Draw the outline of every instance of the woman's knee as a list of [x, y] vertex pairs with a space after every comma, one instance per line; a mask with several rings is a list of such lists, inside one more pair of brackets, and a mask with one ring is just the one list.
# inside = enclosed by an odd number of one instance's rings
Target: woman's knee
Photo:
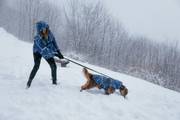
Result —
[[56, 64], [54, 63], [50, 65], [50, 66], [52, 70], [56, 70], [57, 68]]

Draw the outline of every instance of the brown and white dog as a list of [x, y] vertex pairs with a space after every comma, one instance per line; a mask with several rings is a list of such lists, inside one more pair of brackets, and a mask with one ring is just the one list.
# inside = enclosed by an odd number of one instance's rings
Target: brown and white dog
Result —
[[[85, 84], [81, 86], [81, 90], [80, 91], [86, 90], [89, 89], [96, 87], [96, 88], [101, 89], [102, 88], [93, 78], [93, 74], [89, 73], [87, 69], [85, 68], [83, 68], [83, 71], [82, 71], [86, 79], [87, 80]], [[120, 93], [124, 98], [128, 93], [128, 89], [123, 85], [122, 84], [120, 89], [119, 87], [119, 91]], [[106, 96], [107, 95], [111, 94], [115, 92], [115, 89], [111, 87], [108, 87], [107, 91], [106, 89], [105, 92]]]

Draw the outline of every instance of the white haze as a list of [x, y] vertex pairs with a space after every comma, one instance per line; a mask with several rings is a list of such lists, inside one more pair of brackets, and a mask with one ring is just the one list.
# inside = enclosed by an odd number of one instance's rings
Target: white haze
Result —
[[[99, 1], [103, 2], [108, 9], [111, 14], [118, 19], [123, 23], [125, 28], [133, 35], [138, 35], [147, 37], [153, 40], [164, 41], [173, 41], [177, 40], [180, 41], [180, 33], [179, 35], [180, 27], [180, 1], [178, 0], [90, 0], [90, 2], [95, 2]], [[49, 1], [58, 5], [64, 6], [64, 1], [67, 2], [66, 0], [51, 0]], [[13, 0], [8, 0], [11, 6], [14, 4]]]
[[105, 1], [106, 4], [109, 9], [113, 15], [120, 19], [122, 22], [131, 33], [137, 35], [143, 35], [150, 38], [155, 40], [164, 41], [168, 40], [170, 41], [179, 40], [180, 42], [180, 33], [179, 35], [180, 29], [180, 2], [177, 0], [102, 0], [100, 1]]

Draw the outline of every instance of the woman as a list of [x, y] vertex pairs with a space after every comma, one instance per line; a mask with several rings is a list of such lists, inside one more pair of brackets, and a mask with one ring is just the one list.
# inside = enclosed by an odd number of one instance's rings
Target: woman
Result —
[[56, 71], [57, 67], [56, 66], [55, 61], [53, 57], [56, 56], [61, 59], [63, 59], [64, 58], [59, 49], [57, 45], [54, 37], [52, 33], [49, 28], [49, 25], [46, 23], [42, 21], [36, 22], [37, 34], [34, 39], [33, 51], [34, 61], [34, 66], [29, 77], [29, 79], [27, 83], [27, 87], [28, 89], [31, 85], [31, 83], [37, 72], [39, 68], [42, 56], [46, 61], [47, 61], [50, 66], [51, 70], [52, 80], [52, 84], [56, 85], [57, 84]]

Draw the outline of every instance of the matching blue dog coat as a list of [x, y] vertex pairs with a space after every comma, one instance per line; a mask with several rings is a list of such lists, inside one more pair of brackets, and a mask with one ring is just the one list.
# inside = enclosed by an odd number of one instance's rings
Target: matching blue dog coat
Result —
[[111, 87], [115, 89], [120, 89], [122, 85], [122, 82], [121, 81], [110, 78], [104, 76], [96, 75], [92, 75], [92, 79], [99, 85], [100, 85], [100, 87], [104, 89], [105, 90], [106, 90]]

